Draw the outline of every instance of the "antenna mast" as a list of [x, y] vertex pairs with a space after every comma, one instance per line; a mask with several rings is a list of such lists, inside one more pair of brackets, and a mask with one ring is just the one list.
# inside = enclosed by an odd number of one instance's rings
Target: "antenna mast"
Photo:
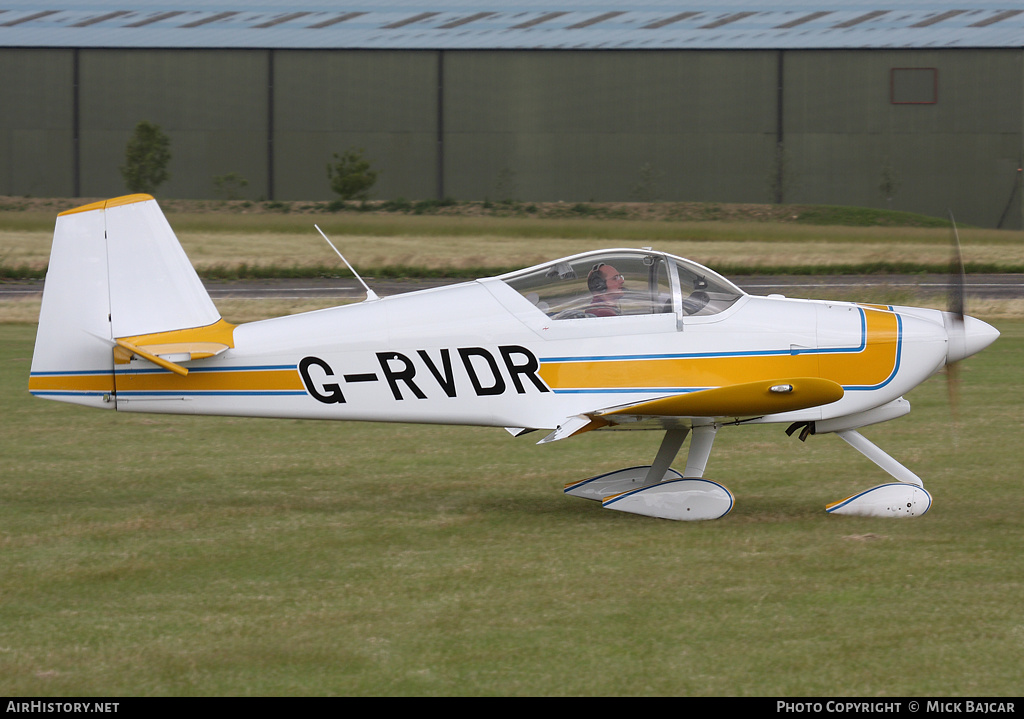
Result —
[[367, 295], [366, 299], [367, 301], [380, 299], [369, 287], [342, 254], [335, 246], [321, 229], [318, 225], [314, 224], [314, 226], [324, 239], [345, 264], [364, 288]]

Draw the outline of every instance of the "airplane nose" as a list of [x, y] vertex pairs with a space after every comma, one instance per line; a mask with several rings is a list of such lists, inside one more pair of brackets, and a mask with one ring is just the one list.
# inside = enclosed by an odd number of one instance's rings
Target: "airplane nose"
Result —
[[987, 323], [970, 316], [963, 316], [943, 311], [943, 323], [946, 329], [948, 340], [946, 364], [952, 364], [983, 350], [995, 341], [1000, 335], [999, 331]]

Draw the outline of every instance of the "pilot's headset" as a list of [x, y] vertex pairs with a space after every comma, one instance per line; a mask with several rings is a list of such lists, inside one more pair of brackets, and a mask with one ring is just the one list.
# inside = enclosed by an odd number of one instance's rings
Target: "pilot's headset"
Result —
[[606, 279], [599, 270], [606, 264], [600, 263], [594, 266], [588, 275], [587, 282], [589, 291], [595, 294], [600, 294], [605, 292], [608, 288]]

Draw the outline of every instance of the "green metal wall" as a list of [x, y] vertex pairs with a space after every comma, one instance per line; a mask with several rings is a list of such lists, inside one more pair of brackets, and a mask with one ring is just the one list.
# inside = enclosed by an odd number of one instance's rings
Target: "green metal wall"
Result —
[[73, 196], [73, 136], [72, 132], [73, 100], [73, 50], [32, 50], [0, 49], [0, 169], [0, 195]]
[[[1004, 226], [1020, 227], [1019, 169], [1022, 149], [1022, 83], [1021, 51], [1015, 50], [891, 51], [787, 51], [784, 58], [785, 78], [784, 120], [786, 187], [786, 202], [888, 207], [880, 188], [885, 168], [897, 182], [891, 208], [944, 216], [952, 209], [958, 221], [992, 227], [1009, 208]], [[892, 68], [934, 68], [938, 83], [933, 104], [892, 104], [890, 93]]]
[[275, 194], [278, 199], [331, 199], [326, 167], [335, 154], [352, 147], [365, 149], [365, 156], [380, 173], [373, 193], [375, 197], [418, 199], [436, 196], [438, 151], [437, 120], [438, 53], [429, 51], [278, 51], [274, 53], [274, 96]]
[[723, 192], [739, 201], [766, 201], [763, 185], [773, 154], [775, 126], [775, 58], [773, 53], [579, 52], [471, 52], [447, 53], [444, 67], [446, 192], [456, 198], [587, 201], [626, 200], [643, 194], [653, 199], [721, 200]]
[[263, 51], [214, 50], [183, 51], [173, 50], [81, 50], [80, 59], [81, 195], [88, 197], [115, 195], [126, 191], [118, 168], [124, 163], [124, 148], [137, 122], [144, 120], [160, 125], [171, 141], [170, 180], [158, 190], [167, 197], [214, 197], [213, 178], [233, 172], [247, 178], [252, 196], [267, 196], [267, 150], [268, 54]]
[[[140, 119], [158, 123], [172, 139], [171, 180], [158, 191], [168, 197], [215, 197], [214, 177], [234, 172], [249, 180], [244, 194], [251, 199], [332, 199], [325, 168], [334, 153], [358, 146], [380, 174], [374, 197], [599, 201], [634, 199], [835, 204], [886, 207], [943, 216], [951, 209], [962, 223], [1021, 228], [1020, 174], [1024, 117], [1024, 70], [1021, 50], [701, 51], [456, 51], [4, 49], [0, 51], [0, 194], [102, 197], [125, 192], [119, 169], [128, 137]], [[935, 103], [893, 104], [892, 68], [915, 68], [908, 77], [937, 78]], [[928, 82], [917, 82], [910, 95], [928, 100]], [[880, 188], [886, 174], [897, 190], [887, 199]]]

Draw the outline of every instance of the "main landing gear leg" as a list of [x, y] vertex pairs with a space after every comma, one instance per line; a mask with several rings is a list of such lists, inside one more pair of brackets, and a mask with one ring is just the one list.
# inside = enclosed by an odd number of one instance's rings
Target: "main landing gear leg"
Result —
[[898, 482], [881, 485], [826, 506], [826, 511], [833, 514], [884, 517], [909, 517], [922, 515], [928, 511], [932, 500], [931, 496], [923, 487], [923, 483], [919, 477], [853, 429], [836, 431], [838, 436], [893, 477]]
[[653, 463], [648, 470], [642, 486], [648, 486], [656, 484], [668, 478], [666, 474], [690, 431], [687, 427], [667, 430]]
[[602, 505], [606, 508], [653, 517], [680, 520], [718, 519], [728, 513], [734, 504], [734, 497], [725, 487], [702, 478], [718, 427], [714, 425], [701, 425], [694, 427], [684, 476], [670, 468], [690, 430], [686, 428], [675, 428], [667, 431], [652, 465], [622, 470], [567, 485], [564, 491], [568, 494], [602, 501]]
[[686, 465], [684, 472], [684, 478], [702, 478], [704, 473], [718, 429], [718, 425], [703, 425], [694, 427]]

